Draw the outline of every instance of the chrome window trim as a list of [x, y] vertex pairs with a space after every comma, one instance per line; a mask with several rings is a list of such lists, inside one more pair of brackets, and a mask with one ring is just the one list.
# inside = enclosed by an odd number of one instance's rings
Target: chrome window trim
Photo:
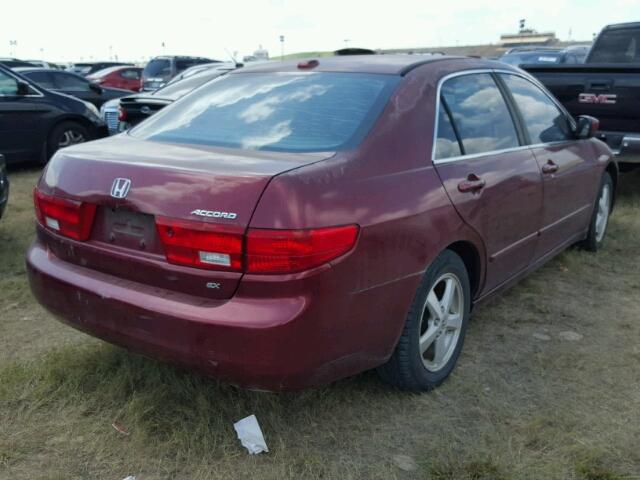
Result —
[[[477, 74], [507, 74], [520, 77], [538, 87], [565, 116], [573, 127], [575, 127], [575, 122], [565, 109], [555, 98], [551, 96], [540, 82], [536, 79], [526, 74], [511, 70], [501, 69], [473, 69], [456, 72], [446, 75], [439, 80], [436, 91], [436, 106], [434, 122], [433, 142], [431, 156], [431, 160], [434, 165], [450, 163], [463, 160], [467, 160], [529, 149], [547, 147], [575, 141], [576, 140], [570, 139], [544, 143], [522, 145], [506, 149], [496, 150], [472, 154], [459, 155], [451, 157], [436, 159], [436, 146], [438, 131], [438, 121], [440, 113], [441, 101], [441, 89], [443, 84], [450, 79], [461, 76]], [[505, 104], [507, 103], [507, 99], [505, 99]]]
[[7, 98], [7, 97], [14, 98], [33, 98], [44, 97], [44, 94], [30, 81], [26, 82], [21, 78], [16, 76], [10, 71], [1, 71], [4, 73], [18, 81], [24, 82], [28, 84], [31, 89], [35, 90], [38, 94], [20, 95], [12, 95], [0, 94], [0, 97]]

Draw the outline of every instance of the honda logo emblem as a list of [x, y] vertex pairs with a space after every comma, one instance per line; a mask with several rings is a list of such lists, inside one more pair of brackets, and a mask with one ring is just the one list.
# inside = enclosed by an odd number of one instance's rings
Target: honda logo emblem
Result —
[[112, 197], [121, 199], [126, 197], [130, 189], [131, 184], [131, 180], [126, 178], [116, 178], [113, 182], [110, 193]]

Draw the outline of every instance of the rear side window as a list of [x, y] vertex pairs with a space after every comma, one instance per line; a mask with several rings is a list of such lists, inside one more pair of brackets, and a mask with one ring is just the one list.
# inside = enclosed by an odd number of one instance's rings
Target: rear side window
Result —
[[[447, 80], [442, 86], [441, 94], [451, 113], [453, 121], [462, 143], [463, 154], [477, 154], [511, 148], [519, 146], [519, 141], [514, 123], [504, 99], [501, 93], [490, 74], [468, 74]], [[437, 138], [440, 139], [440, 131]]]
[[223, 76], [177, 101], [132, 130], [131, 135], [144, 139], [177, 143], [214, 145], [235, 148], [297, 152], [312, 151], [330, 151], [351, 148], [362, 140], [386, 104], [393, 90], [400, 80], [400, 76], [350, 73], [243, 73]]
[[570, 138], [570, 127], [566, 116], [540, 88], [524, 78], [514, 75], [502, 74], [501, 76], [512, 94], [523, 119], [531, 141], [535, 144], [566, 140]]
[[128, 79], [139, 80], [140, 78], [140, 70], [130, 69], [128, 70], [123, 70], [120, 75], [124, 78]]
[[190, 59], [176, 60], [176, 70], [179, 72], [183, 71], [186, 69], [196, 65], [210, 63], [214, 63], [208, 59], [201, 59], [193, 58], [195, 59]]
[[56, 89], [70, 91], [89, 91], [89, 82], [83, 78], [71, 73], [53, 73], [51, 74], [54, 78]]
[[640, 62], [640, 29], [617, 29], [604, 31], [598, 38], [589, 55], [588, 63], [636, 63]]
[[441, 98], [440, 107], [438, 113], [438, 120], [437, 135], [435, 151], [435, 159], [442, 159], [454, 157], [461, 155], [462, 153], [458, 139], [450, 119], [449, 113], [445, 101]]
[[54, 84], [53, 80], [51, 76], [48, 72], [32, 72], [27, 74], [27, 77], [40, 86], [46, 89], [54, 89], [56, 88]]

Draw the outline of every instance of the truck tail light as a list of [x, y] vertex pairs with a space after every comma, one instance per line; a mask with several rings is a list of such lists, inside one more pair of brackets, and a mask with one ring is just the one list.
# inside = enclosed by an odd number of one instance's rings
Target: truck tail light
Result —
[[359, 229], [357, 225], [301, 230], [265, 229], [249, 229], [246, 236], [241, 228], [217, 225], [194, 221], [173, 219], [165, 217], [156, 217], [156, 226], [169, 263], [213, 270], [233, 271], [257, 274], [284, 274], [300, 272], [322, 265], [350, 251], [355, 244]]
[[174, 219], [163, 217], [156, 217], [156, 225], [159, 236], [163, 244], [167, 261], [171, 263], [207, 269], [233, 271], [242, 271], [242, 266], [243, 229], [216, 225], [206, 223]]
[[295, 273], [322, 265], [350, 251], [354, 246], [358, 232], [358, 225], [344, 226], [304, 230], [248, 229], [247, 240], [246, 269], [247, 273], [272, 274]]
[[36, 215], [40, 224], [46, 228], [64, 236], [80, 241], [84, 241], [88, 239], [90, 235], [96, 209], [96, 205], [54, 196], [47, 195], [43, 193], [36, 188], [34, 191], [34, 200]]
[[123, 122], [126, 121], [127, 117], [127, 113], [125, 109], [121, 106], [118, 106], [118, 120]]

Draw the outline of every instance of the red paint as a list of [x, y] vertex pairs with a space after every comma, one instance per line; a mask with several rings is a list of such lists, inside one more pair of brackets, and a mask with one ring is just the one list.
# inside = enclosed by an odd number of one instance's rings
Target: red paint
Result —
[[[551, 148], [527, 149], [438, 165], [437, 171], [430, 159], [433, 143], [436, 85], [441, 78], [457, 70], [510, 67], [478, 59], [443, 59], [417, 67], [405, 75], [373, 129], [355, 151], [298, 154], [152, 143], [122, 135], [62, 150], [50, 162], [37, 187], [43, 193], [98, 205], [89, 240], [75, 242], [39, 225], [36, 239], [26, 258], [33, 293], [41, 303], [70, 325], [124, 347], [193, 367], [233, 383], [269, 390], [291, 389], [326, 383], [382, 364], [391, 355], [424, 270], [441, 251], [454, 243], [474, 250], [477, 258], [474, 298], [480, 300], [533, 268], [540, 261], [586, 233], [589, 211], [557, 224], [559, 217], [580, 206], [594, 205], [599, 179], [611, 154], [598, 140], [582, 140]], [[243, 253], [252, 247], [252, 233], [262, 230], [301, 231], [358, 225], [354, 247], [347, 242], [337, 258], [297, 273], [270, 274], [200, 269], [167, 262], [165, 246], [155, 227], [161, 217], [207, 223], [215, 231], [243, 231]], [[395, 75], [417, 57], [372, 55], [323, 59], [313, 71], [360, 71]], [[109, 197], [112, 180], [119, 176], [132, 179], [132, 188], [124, 200]], [[297, 61], [256, 66], [255, 71], [298, 71]], [[190, 216], [195, 209], [236, 213], [235, 219]], [[541, 166], [550, 158], [560, 167], [551, 177], [542, 173]], [[262, 235], [259, 248], [275, 248]], [[302, 247], [285, 243], [290, 252]]]
[[[141, 82], [142, 68], [127, 66], [123, 66], [121, 67], [111, 67], [95, 73], [87, 77], [91, 81], [95, 82], [104, 87], [124, 89], [139, 92], [141, 88]], [[132, 72], [137, 72], [137, 78], [129, 78], [132, 76]]]

